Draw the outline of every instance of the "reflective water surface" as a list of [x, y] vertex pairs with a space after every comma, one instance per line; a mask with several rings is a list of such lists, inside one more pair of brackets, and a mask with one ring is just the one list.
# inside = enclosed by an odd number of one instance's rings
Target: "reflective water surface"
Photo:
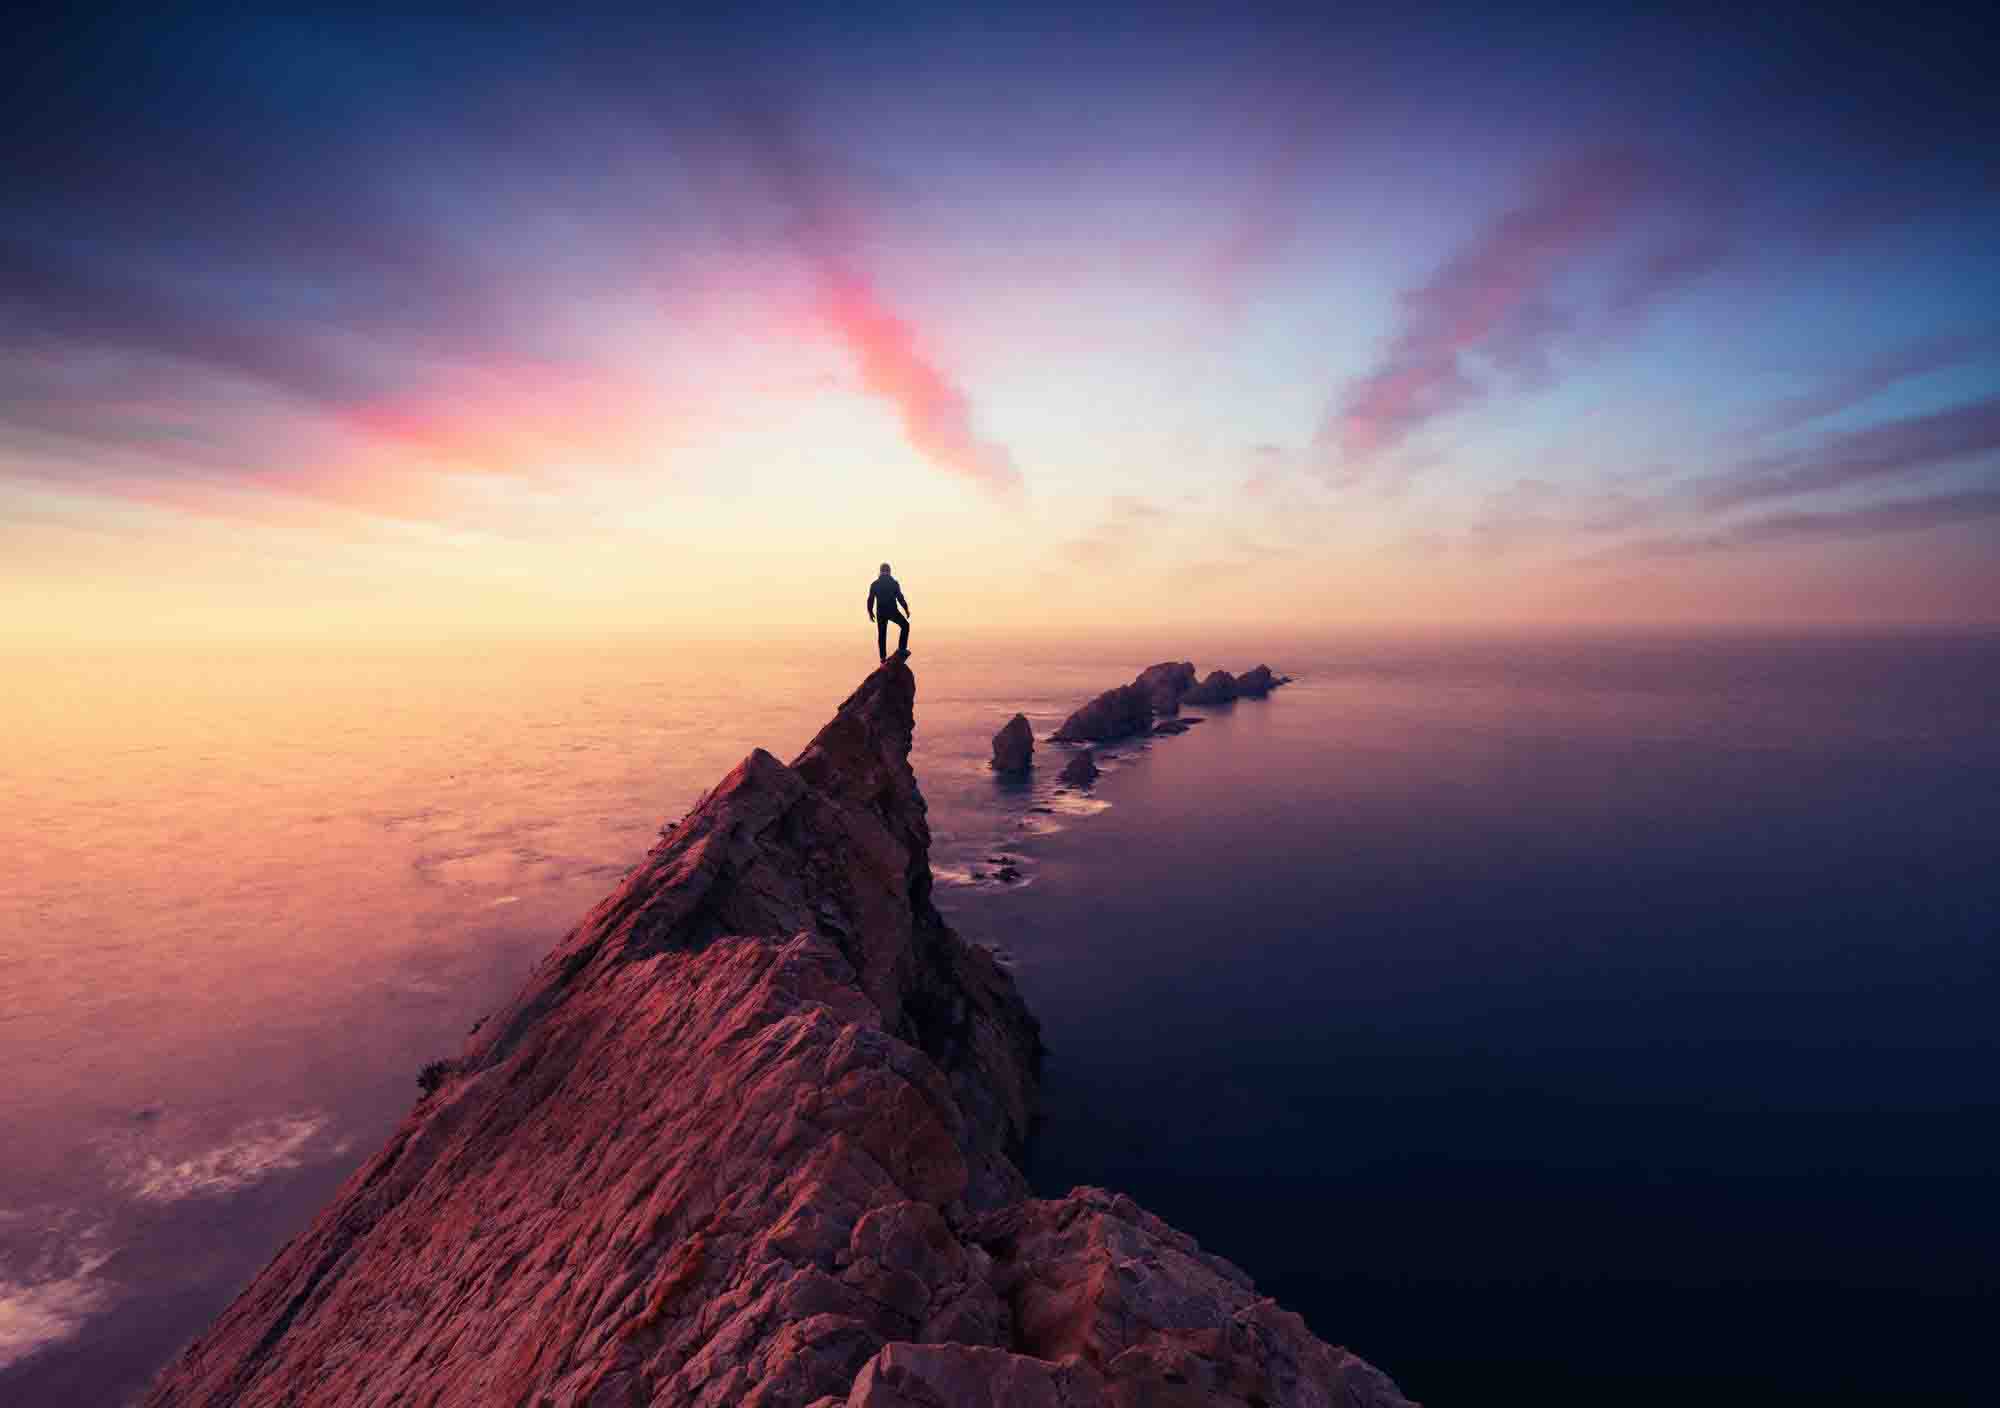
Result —
[[[1327, 1337], [1359, 1347], [1432, 1402], [1464, 1401], [1518, 1376], [1545, 1399], [1979, 1397], [1973, 1357], [2000, 1258], [1993, 939], [2000, 926], [2000, 644], [1991, 637], [1652, 638], [1124, 644], [923, 650], [917, 762], [936, 834], [941, 900], [961, 930], [1009, 954], [1051, 1042], [1047, 1120], [1032, 1161], [1044, 1192], [1086, 1181], [1120, 1186], [1245, 1266]], [[866, 646], [625, 643], [6, 657], [0, 764], [0, 1399], [118, 1403], [205, 1323], [382, 1138], [414, 1096], [417, 1067], [448, 1051], [676, 815], [753, 745], [790, 757], [866, 670]], [[1044, 732], [1084, 696], [1175, 654], [1240, 670], [1262, 657], [1302, 678], [1268, 701], [1222, 708], [1189, 735], [1119, 750], [1091, 799], [1056, 792], [1050, 753], [1032, 785], [999, 784], [984, 768], [988, 736], [1018, 707]]]

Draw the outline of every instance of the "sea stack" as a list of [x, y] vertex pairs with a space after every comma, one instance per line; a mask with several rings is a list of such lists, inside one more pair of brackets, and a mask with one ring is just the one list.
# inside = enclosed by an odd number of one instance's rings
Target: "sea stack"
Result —
[[1051, 737], [1057, 742], [1108, 742], [1148, 732], [1152, 721], [1152, 707], [1146, 694], [1134, 685], [1125, 685], [1106, 691], [1072, 714]]
[[1288, 677], [1275, 674], [1267, 664], [1260, 664], [1244, 675], [1237, 677], [1236, 688], [1239, 697], [1261, 698], [1280, 685], [1289, 682]]
[[1157, 663], [1141, 672], [1132, 683], [1145, 696], [1155, 716], [1172, 716], [1178, 712], [1182, 695], [1195, 683], [1196, 669], [1191, 661]]
[[1182, 702], [1189, 705], [1212, 706], [1229, 702], [1238, 697], [1237, 679], [1226, 670], [1216, 669], [1182, 696]]
[[1002, 967], [948, 929], [932, 903], [925, 804], [909, 764], [916, 681], [894, 660], [872, 674], [789, 766], [759, 749], [734, 768], [542, 962], [510, 1005], [484, 1022], [390, 1138], [150, 1390], [154, 1408], [517, 1404], [571, 1408], [886, 1408], [1193, 1404], [1394, 1408], [1406, 1402], [1385, 1376], [1255, 1293], [1247, 1275], [1120, 1195], [1086, 1187], [1054, 1200], [1031, 1198], [1017, 1164], [1034, 1106], [1041, 1049], [1036, 1026]]
[[1100, 775], [1101, 771], [1096, 763], [1093, 749], [1086, 748], [1073, 756], [1060, 772], [1059, 779], [1061, 783], [1074, 787], [1089, 787]]
[[1032, 728], [1025, 716], [1017, 712], [992, 738], [992, 750], [991, 769], [999, 774], [1016, 776], [1027, 773], [1032, 767], [1034, 740]]

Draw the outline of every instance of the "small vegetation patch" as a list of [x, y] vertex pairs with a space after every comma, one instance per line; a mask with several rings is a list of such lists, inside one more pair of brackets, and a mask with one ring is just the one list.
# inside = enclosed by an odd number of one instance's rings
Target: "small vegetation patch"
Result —
[[434, 1094], [447, 1078], [456, 1073], [459, 1069], [458, 1062], [448, 1059], [439, 1059], [428, 1063], [418, 1072], [417, 1081], [425, 1096]]

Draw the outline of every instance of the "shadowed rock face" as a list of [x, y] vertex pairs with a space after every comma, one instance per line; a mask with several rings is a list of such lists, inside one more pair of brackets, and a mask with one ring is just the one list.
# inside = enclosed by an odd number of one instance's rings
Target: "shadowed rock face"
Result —
[[791, 766], [755, 751], [663, 836], [641, 865], [546, 957], [508, 1009], [493, 1016], [382, 1149], [152, 1388], [150, 1405], [744, 1405], [1144, 1404], [1400, 1405], [1392, 1384], [1252, 1292], [1247, 1277], [1123, 1199], [1089, 1188], [1047, 1203], [1030, 1199], [1014, 1162], [1032, 1114], [1040, 1049], [1035, 1027], [1003, 969], [946, 928], [932, 904], [925, 807], [909, 765], [915, 680], [894, 661], [871, 676]]
[[1029, 771], [1032, 767], [1034, 741], [1032, 727], [1023, 715], [1017, 713], [993, 736], [991, 769], [1001, 774], [1016, 775]]
[[1133, 686], [1145, 696], [1154, 714], [1160, 716], [1171, 716], [1178, 712], [1182, 695], [1194, 684], [1196, 675], [1194, 663], [1184, 662], [1165, 662], [1148, 667], [1133, 681]]
[[1112, 741], [1144, 733], [1151, 728], [1152, 708], [1145, 693], [1132, 684], [1108, 690], [1072, 714], [1051, 737], [1057, 742], [1099, 742]]
[[1216, 669], [1181, 696], [1183, 703], [1193, 705], [1216, 705], [1229, 702], [1238, 697], [1237, 681], [1229, 671]]
[[1267, 664], [1261, 664], [1237, 679], [1236, 684], [1238, 695], [1246, 697], [1261, 697], [1277, 686], [1289, 682], [1288, 677], [1275, 674]]
[[1240, 677], [1218, 668], [1182, 695], [1181, 702], [1192, 705], [1209, 706], [1224, 704], [1239, 698], [1262, 698], [1276, 687], [1291, 682], [1290, 677], [1273, 673], [1268, 665], [1261, 664]]
[[1062, 783], [1075, 787], [1086, 787], [1091, 785], [1100, 775], [1093, 750], [1086, 748], [1071, 758], [1061, 771], [1059, 779]]

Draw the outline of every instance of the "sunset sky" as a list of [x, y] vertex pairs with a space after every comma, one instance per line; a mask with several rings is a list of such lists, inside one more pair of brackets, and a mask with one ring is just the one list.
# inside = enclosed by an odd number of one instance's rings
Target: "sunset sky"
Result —
[[1504, 21], [1401, 5], [1323, 13], [1059, 4], [972, 11], [886, 7], [708, 21], [433, 13], [427, 20], [159, 18], [16, 36], [0, 177], [0, 640], [854, 627], [876, 562], [894, 561], [922, 632], [1268, 621], [1297, 625], [2000, 621], [2000, 93], [1988, 36], [1913, 9], [1715, 7], [1704, 21], [1552, 9]]

